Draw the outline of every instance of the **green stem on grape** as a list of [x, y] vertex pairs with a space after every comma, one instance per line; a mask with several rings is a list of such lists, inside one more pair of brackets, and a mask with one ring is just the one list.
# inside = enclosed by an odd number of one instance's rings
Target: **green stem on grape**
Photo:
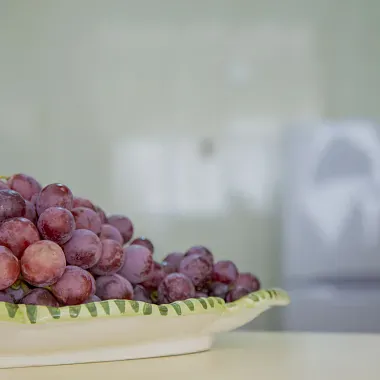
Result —
[[151, 294], [151, 298], [154, 303], [156, 303], [158, 300], [158, 293], [157, 291], [153, 291]]
[[1, 179], [9, 180], [10, 178], [10, 176], [6, 176], [0, 175], [0, 179], [3, 180]]
[[16, 290], [20, 288], [21, 284], [21, 280], [19, 279], [17, 279], [11, 286], [12, 289]]

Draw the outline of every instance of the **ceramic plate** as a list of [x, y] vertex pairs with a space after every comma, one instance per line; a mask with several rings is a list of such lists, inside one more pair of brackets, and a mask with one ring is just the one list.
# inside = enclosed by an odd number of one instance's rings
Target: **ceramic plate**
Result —
[[252, 293], [232, 303], [225, 303], [222, 299], [213, 297], [187, 300], [159, 306], [137, 301], [121, 300], [111, 300], [59, 308], [29, 305], [18, 305], [0, 302], [0, 329], [2, 340], [0, 359], [0, 368], [66, 364], [143, 358], [174, 355], [204, 351], [211, 348], [215, 333], [230, 331], [246, 324], [271, 307], [288, 305], [289, 301], [287, 293], [278, 289], [268, 289]]

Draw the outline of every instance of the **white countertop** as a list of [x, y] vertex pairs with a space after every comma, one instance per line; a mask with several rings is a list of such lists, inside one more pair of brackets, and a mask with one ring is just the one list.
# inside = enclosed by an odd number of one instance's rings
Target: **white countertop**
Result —
[[312, 380], [326, 379], [349, 380], [378, 380], [380, 376], [380, 335], [358, 335], [271, 333], [255, 333], [240, 332], [224, 334], [218, 337], [212, 350], [208, 352], [174, 357], [91, 364], [10, 369], [0, 370], [0, 379], [26, 379], [30, 380], [53, 379], [73, 379], [108, 380], [121, 379], [132, 380], [173, 379], [182, 380], [193, 379], [197, 376], [201, 379], [235, 380], [242, 379], [263, 380], [267, 379]]

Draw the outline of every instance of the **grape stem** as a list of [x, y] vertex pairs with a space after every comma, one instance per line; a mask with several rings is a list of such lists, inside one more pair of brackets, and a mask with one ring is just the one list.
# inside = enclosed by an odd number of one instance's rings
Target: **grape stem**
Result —
[[6, 176], [0, 175], [0, 179], [2, 179], [9, 180], [10, 178], [10, 176]]

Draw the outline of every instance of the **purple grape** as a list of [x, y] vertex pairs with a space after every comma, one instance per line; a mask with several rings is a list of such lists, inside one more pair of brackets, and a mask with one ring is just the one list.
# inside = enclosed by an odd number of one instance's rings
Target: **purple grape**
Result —
[[3, 182], [0, 178], [0, 190], [9, 190], [9, 185], [8, 187], [7, 183]]
[[260, 290], [261, 285], [259, 279], [250, 273], [240, 273], [237, 278], [234, 284], [235, 288], [242, 288], [246, 289], [249, 293], [254, 292]]
[[28, 286], [26, 282], [19, 280], [17, 280], [14, 284], [3, 291], [4, 293], [8, 295], [13, 299], [15, 303], [17, 303], [31, 291], [30, 287]]
[[39, 196], [39, 193], [37, 193], [33, 195], [30, 201], [35, 207], [36, 208], [37, 201]]
[[153, 270], [149, 278], [145, 281], [141, 283], [142, 286], [147, 289], [151, 291], [157, 289], [162, 281], [166, 276], [167, 275], [162, 268], [162, 267], [159, 263], [155, 262], [154, 262], [153, 266]]
[[133, 299], [137, 301], [140, 301], [148, 303], [152, 303], [149, 292], [148, 290], [143, 287], [145, 286], [140, 285], [136, 285], [134, 289], [134, 294]]
[[73, 208], [71, 211], [75, 219], [76, 229], [87, 229], [95, 233], [95, 234], [99, 234], [101, 230], [101, 221], [99, 215], [94, 211], [88, 208], [84, 207]]
[[4, 246], [0, 246], [0, 290], [4, 290], [13, 284], [17, 280], [20, 273], [20, 265], [19, 261], [8, 248]]
[[133, 231], [134, 231], [133, 225], [130, 219], [124, 216], [118, 215], [113, 215], [109, 217], [108, 218], [108, 224], [110, 224], [118, 229], [122, 236], [124, 241], [124, 244], [128, 242], [129, 242], [133, 235]]
[[174, 252], [167, 255], [162, 262], [164, 269], [167, 273], [171, 273], [175, 272], [179, 270], [180, 263], [184, 257], [184, 253]]
[[36, 210], [38, 215], [41, 215], [43, 211], [51, 207], [60, 207], [65, 208], [71, 211], [73, 202], [73, 195], [70, 189], [66, 186], [62, 184], [56, 183], [48, 185], [41, 190], [38, 197], [36, 201]]
[[55, 297], [51, 294], [49, 290], [40, 288], [36, 288], [36, 289], [31, 290], [25, 297], [20, 300], [19, 304], [34, 305], [48, 306], [55, 307], [60, 307], [59, 303]]
[[87, 199], [80, 197], [74, 197], [73, 200], [73, 209], [80, 207], [83, 207], [91, 209], [94, 211], [96, 211], [95, 207], [92, 202]]
[[114, 275], [101, 276], [96, 279], [96, 294], [99, 298], [103, 300], [116, 299], [125, 299], [129, 300], [133, 299], [133, 288], [130, 282], [121, 276], [117, 274], [112, 274]]
[[195, 297], [195, 289], [193, 284], [190, 279], [181, 273], [173, 273], [168, 275], [167, 275], [161, 283], [158, 289], [158, 302], [161, 304], [169, 303], [177, 301]]
[[169, 274], [177, 272], [175, 268], [175, 267], [172, 266], [167, 263], [168, 262], [163, 261], [161, 264], [162, 269], [166, 275]]
[[13, 303], [11, 304], [15, 303], [15, 301], [11, 295], [6, 293], [5, 291], [0, 291], [0, 302], [4, 302]]
[[20, 194], [12, 190], [8, 190], [4, 189], [5, 190], [0, 190], [0, 223], [8, 219], [16, 217], [24, 217], [26, 210], [26, 205], [25, 201]]
[[71, 238], [63, 247], [67, 262], [71, 265], [75, 265], [84, 269], [88, 269], [94, 266], [100, 259], [102, 252], [102, 245], [100, 240], [96, 234], [91, 231], [84, 229], [79, 229], [74, 231]]
[[195, 298], [207, 298], [208, 296], [208, 294], [204, 292], [199, 292], [201, 291], [195, 293]]
[[129, 281], [133, 284], [141, 283], [149, 279], [152, 274], [154, 267], [153, 257], [151, 252], [145, 247], [138, 245], [132, 245], [124, 248], [125, 259], [124, 257], [124, 263], [121, 269], [118, 273]]
[[180, 264], [179, 271], [188, 277], [192, 282], [195, 287], [195, 289], [199, 290], [206, 286], [207, 283], [210, 282], [213, 270], [213, 266], [209, 260], [205, 255], [199, 254], [193, 254], [184, 257]]
[[212, 282], [210, 286], [210, 292], [209, 290], [210, 296], [217, 297], [224, 299], [229, 291], [229, 286], [226, 284], [218, 282]]
[[226, 302], [233, 302], [249, 294], [249, 291], [246, 289], [239, 287], [238, 287], [229, 291], [227, 295], [226, 296]]
[[145, 237], [143, 236], [135, 239], [129, 244], [132, 245], [140, 245], [145, 247], [151, 251], [153, 255], [154, 251], [154, 247], [151, 241]]
[[95, 206], [95, 210], [99, 216], [101, 220], [102, 225], [103, 224], [107, 224], [108, 222], [106, 215], [102, 209], [98, 206]]
[[124, 261], [124, 252], [122, 247], [118, 242], [109, 239], [101, 241], [102, 249], [101, 257], [97, 263], [91, 268], [91, 272], [96, 275], [108, 275], [117, 273], [123, 265]]
[[19, 193], [25, 200], [30, 201], [33, 195], [37, 194], [41, 191], [42, 187], [41, 187], [40, 183], [30, 176], [23, 174], [19, 173], [19, 174], [12, 175], [8, 181], [8, 186], [13, 190]]
[[16, 217], [18, 218], [13, 218], [6, 221], [0, 226], [0, 245], [8, 247], [17, 258], [21, 258], [22, 255], [26, 248], [32, 244], [40, 240], [40, 237], [37, 229], [33, 223], [29, 220], [21, 217]]
[[65, 244], [72, 236], [75, 229], [75, 223], [74, 218], [70, 211], [64, 208], [60, 207], [50, 207], [41, 213], [38, 219], [37, 226], [39, 231], [44, 239], [52, 241], [60, 245]]
[[111, 225], [107, 224], [102, 224], [100, 232], [99, 237], [102, 241], [103, 240], [109, 239], [114, 240], [120, 244], [123, 245], [124, 240], [121, 234], [117, 228]]
[[101, 300], [98, 296], [94, 295], [92, 296], [84, 302], [83, 303], [85, 304], [93, 302], [100, 302]]
[[60, 279], [65, 270], [66, 264], [65, 256], [60, 246], [53, 242], [46, 240], [38, 241], [28, 246], [21, 257], [21, 272], [25, 281], [34, 286], [41, 287], [50, 286]]
[[213, 255], [210, 250], [209, 251], [206, 247], [200, 246], [193, 246], [185, 253], [185, 257], [193, 255], [201, 255], [205, 257], [210, 263], [212, 265], [214, 265], [214, 259]]
[[236, 265], [231, 261], [219, 261], [214, 265], [213, 274], [213, 281], [217, 282], [221, 282], [227, 284], [231, 284], [236, 281], [236, 280], [238, 276], [238, 271]]
[[34, 204], [30, 201], [25, 201], [26, 205], [26, 206], [25, 216], [23, 216], [32, 222], [36, 224], [37, 216]]
[[74, 266], [67, 266], [62, 276], [56, 283], [51, 286], [51, 291], [61, 304], [68, 305], [80, 305], [95, 294], [95, 281], [92, 275], [84, 269]]

